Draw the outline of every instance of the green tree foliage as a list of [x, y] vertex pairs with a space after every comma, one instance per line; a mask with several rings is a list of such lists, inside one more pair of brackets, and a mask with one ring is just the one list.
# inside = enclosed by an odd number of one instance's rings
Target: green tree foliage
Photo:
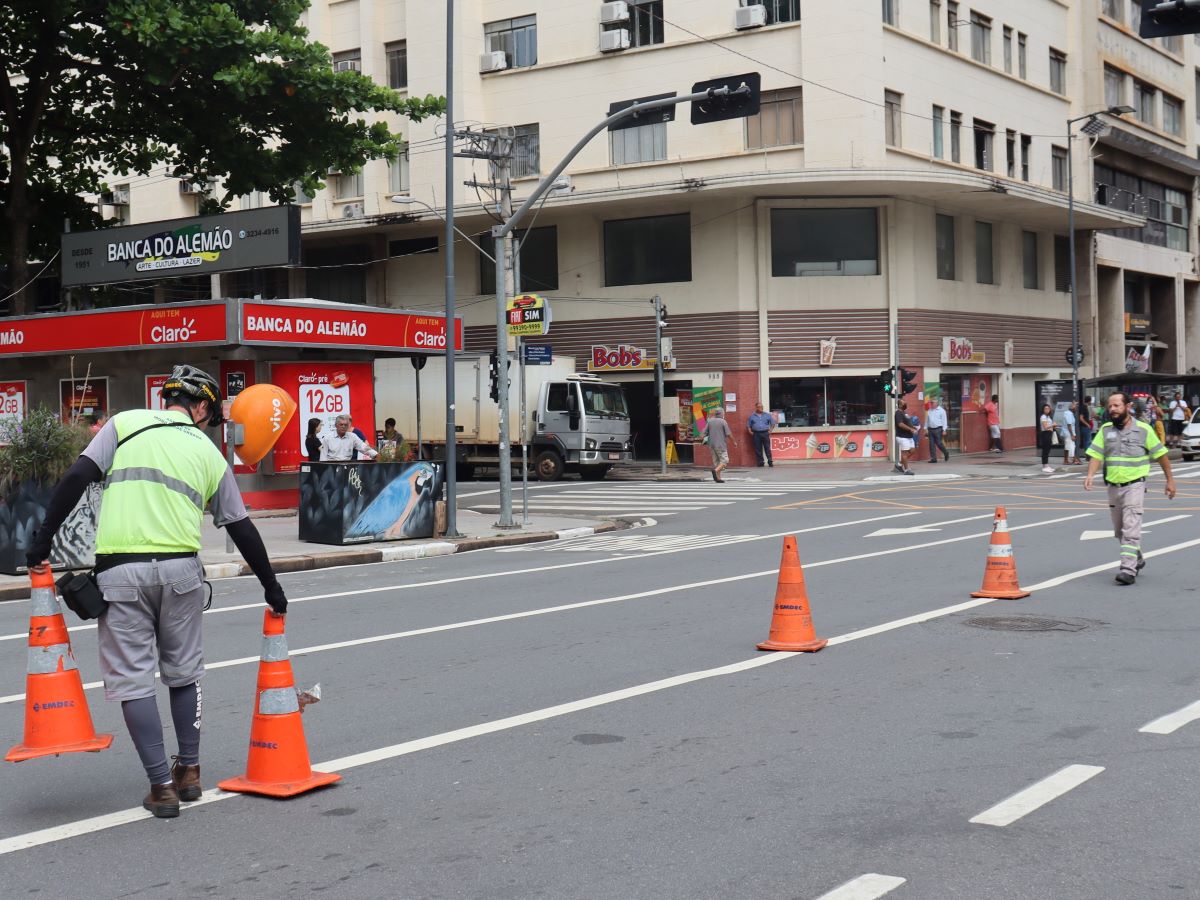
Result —
[[[328, 167], [354, 172], [372, 157], [394, 159], [401, 147], [400, 137], [379, 121], [382, 113], [397, 113], [413, 121], [445, 113], [442, 97], [407, 98], [355, 72], [333, 72], [328, 48], [311, 41], [300, 20], [308, 0], [13, 0], [0, 6], [0, 160], [0, 261], [9, 264], [9, 281], [16, 289], [29, 280], [29, 259], [48, 259], [56, 251], [65, 218], [78, 230], [103, 224], [80, 195], [101, 192], [110, 175], [143, 175], [164, 164], [171, 176], [197, 181], [223, 176], [226, 193], [207, 202], [206, 212], [225, 206], [235, 196], [262, 189], [276, 202], [290, 202], [297, 181], [310, 192], [318, 188]], [[30, 311], [30, 291], [11, 305], [16, 315]]]

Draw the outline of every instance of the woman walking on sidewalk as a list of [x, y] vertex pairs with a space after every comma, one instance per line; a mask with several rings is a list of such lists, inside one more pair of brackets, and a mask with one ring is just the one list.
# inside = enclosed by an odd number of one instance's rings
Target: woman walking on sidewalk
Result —
[[1049, 464], [1049, 459], [1052, 448], [1055, 425], [1053, 418], [1053, 410], [1049, 403], [1043, 405], [1042, 412], [1039, 420], [1038, 445], [1041, 454], [1042, 472], [1048, 474], [1053, 473], [1054, 469]]

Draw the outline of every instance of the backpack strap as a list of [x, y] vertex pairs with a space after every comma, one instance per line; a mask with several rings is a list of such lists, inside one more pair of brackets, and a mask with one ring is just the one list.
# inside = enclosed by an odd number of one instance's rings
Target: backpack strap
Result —
[[143, 427], [120, 439], [116, 445], [118, 449], [124, 444], [133, 438], [149, 430], [167, 427], [197, 427], [192, 423], [185, 423], [173, 422], [171, 423], [156, 423]]

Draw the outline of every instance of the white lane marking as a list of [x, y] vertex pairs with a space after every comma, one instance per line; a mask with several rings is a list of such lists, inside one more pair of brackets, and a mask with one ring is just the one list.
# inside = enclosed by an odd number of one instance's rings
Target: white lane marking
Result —
[[[1080, 570], [1075, 572], [1053, 577], [1037, 584], [1024, 586], [1024, 590], [1035, 591], [1055, 587], [1073, 580], [1101, 572], [1114, 570], [1116, 562], [1108, 562]], [[1190, 548], [1196, 546], [1200, 546], [1200, 539], [1195, 539], [1151, 551], [1146, 551], [1142, 554], [1148, 559]]]
[[[456, 491], [456, 497], [459, 499], [496, 493], [499, 493], [499, 487], [496, 488], [468, 493], [461, 493]], [[531, 484], [527, 486], [531, 490], [543, 490], [555, 487], [558, 485], [548, 484]]]
[[[621, 559], [609, 558], [573, 561], [568, 563], [550, 564], [506, 571], [445, 578], [413, 583], [389, 585], [294, 598], [289, 598], [289, 605], [313, 600], [336, 599], [373, 593], [417, 589], [485, 579], [540, 573], [575, 567], [607, 564], [630, 559], [639, 559], [688, 551], [690, 547], [655, 551]], [[763, 540], [808, 533], [917, 515], [919, 512], [904, 512], [799, 529], [795, 529], [758, 536], [754, 540]], [[205, 615], [254, 609], [261, 610], [265, 604], [257, 602], [209, 609]], [[27, 640], [28, 630], [0, 636], [0, 641]], [[96, 623], [69, 627], [68, 632], [79, 632], [97, 629]], [[311, 578], [312, 572], [283, 574], [302, 574]], [[659, 515], [671, 515], [671, 513], [655, 513]]]
[[[1113, 530], [1109, 529], [1107, 530], [1085, 530], [1081, 533], [1080, 541], [1098, 540], [1104, 538], [1114, 538]], [[1191, 518], [1191, 514], [1181, 514], [1174, 516], [1168, 517], [1150, 522], [1144, 522], [1142, 526], [1142, 532], [1148, 531], [1153, 527], [1185, 519]]]
[[1018, 792], [969, 820], [971, 823], [1005, 827], [1084, 783], [1103, 771], [1104, 767], [1072, 764]]
[[1052, 480], [1069, 478], [1082, 474], [1077, 472], [1070, 472], [1046, 476], [1045, 480]]
[[[378, 635], [291, 650], [292, 656], [335, 650], [392, 640], [567, 611], [618, 602], [777, 575], [778, 567], [740, 575], [676, 585], [630, 594], [518, 612], [382, 635]], [[990, 536], [991, 531], [902, 547], [803, 564], [808, 569], [838, 564]], [[204, 664], [207, 670], [256, 663], [259, 658], [255, 656]], [[1091, 514], [1083, 513], [1062, 518], [1010, 528], [1010, 532], [1049, 525]], [[0, 696], [0, 705], [24, 701], [25, 693]], [[84, 690], [93, 690], [102, 686], [102, 682], [90, 682], [83, 685]], [[988, 601], [984, 600], [961, 605], [964, 610]], [[617, 558], [628, 559], [641, 558], [631, 556]], [[902, 621], [907, 625], [911, 617]]]
[[866, 535], [866, 537], [891, 536], [934, 532], [939, 530], [944, 526], [983, 519], [993, 519], [994, 513], [987, 514], [910, 527], [911, 528], [883, 528]]
[[[733, 674], [800, 655], [789, 653], [772, 653], [727, 666], [679, 676], [502, 720], [469, 727], [343, 758], [314, 766], [317, 770], [330, 771], [394, 758], [422, 750], [530, 723], [692, 682], [727, 674]], [[125, 824], [150, 818], [150, 813], [139, 807], [48, 828], [0, 840], [0, 855], [6, 854]], [[995, 602], [990, 599], [976, 599], [831, 638], [828, 643], [834, 646]], [[1108, 566], [1085, 569], [1055, 577], [1029, 589], [1046, 589], [1085, 576]], [[200, 805], [244, 795], [227, 793], [214, 789], [205, 792], [200, 800], [184, 807], [185, 812]], [[1200, 544], [1200, 539], [1155, 551], [1148, 555], [1161, 555]]]
[[906, 878], [869, 873], [858, 877], [822, 895], [816, 900], [874, 900], [885, 895], [906, 882]]
[[1139, 733], [1148, 733], [1164, 735], [1170, 734], [1182, 727], [1200, 718], [1200, 701], [1197, 701], [1181, 709], [1151, 721], [1139, 729]]
[[[698, 510], [713, 506], [731, 505], [734, 501], [673, 500], [669, 501], [604, 500], [593, 502], [553, 499], [531, 501], [528, 507], [533, 510], [583, 509], [588, 510], [635, 509], [650, 507], [668, 509], [679, 511]], [[485, 504], [472, 508], [476, 510], [498, 510], [498, 505]]]

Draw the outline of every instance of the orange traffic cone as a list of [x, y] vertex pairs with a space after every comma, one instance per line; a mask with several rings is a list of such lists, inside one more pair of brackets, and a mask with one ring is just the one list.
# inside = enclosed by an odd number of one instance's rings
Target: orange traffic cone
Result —
[[284, 618], [269, 611], [264, 614], [263, 640], [246, 774], [218, 783], [220, 788], [227, 791], [253, 793], [276, 797], [289, 797], [339, 781], [339, 774], [315, 772], [311, 769], [284, 631]]
[[758, 650], [815, 652], [826, 646], [828, 640], [816, 638], [811, 618], [806, 590], [795, 537], [787, 536], [784, 540], [772, 620], [768, 640], [757, 645]]
[[995, 515], [983, 580], [982, 588], [970, 595], [975, 598], [1008, 599], [1019, 599], [1030, 596], [1030, 592], [1020, 588], [1007, 522], [1005, 507], [996, 507]]
[[28, 644], [24, 740], [10, 749], [4, 760], [16, 762], [43, 756], [82, 751], [97, 752], [108, 748], [113, 740], [112, 734], [95, 734], [77, 665], [70, 644], [69, 637], [56, 593], [53, 577], [48, 567], [44, 572], [31, 571], [31, 617]]

